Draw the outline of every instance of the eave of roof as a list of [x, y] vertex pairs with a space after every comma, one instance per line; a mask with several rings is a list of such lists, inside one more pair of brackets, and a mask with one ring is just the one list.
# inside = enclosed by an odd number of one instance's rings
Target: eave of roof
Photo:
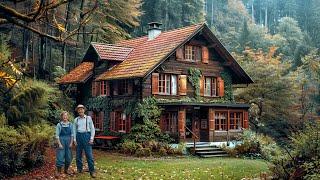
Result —
[[118, 46], [113, 44], [106, 44], [94, 42], [92, 42], [91, 45], [94, 49], [98, 55], [100, 60], [106, 60], [121, 61], [121, 62], [125, 60], [129, 55], [132, 52], [133, 48], [127, 47]]
[[157, 104], [161, 106], [195, 106], [212, 107], [216, 107], [233, 108], [250, 108], [250, 105], [248, 104], [230, 103], [219, 103], [201, 102], [158, 102]]
[[77, 67], [72, 70], [67, 74], [62, 77], [58, 82], [60, 84], [74, 84], [83, 83], [85, 82], [92, 76], [93, 72], [94, 63], [92, 62], [82, 62], [82, 63], [77, 66]]

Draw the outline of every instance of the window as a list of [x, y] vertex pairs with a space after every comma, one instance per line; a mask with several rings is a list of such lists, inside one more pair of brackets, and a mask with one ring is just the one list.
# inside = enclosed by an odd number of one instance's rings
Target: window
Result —
[[118, 95], [125, 95], [129, 94], [129, 85], [130, 81], [128, 80], [120, 80], [119, 83], [118, 91]]
[[166, 88], [165, 87], [165, 81], [166, 83], [165, 78], [165, 74], [160, 74], [159, 77], [159, 87], [158, 85], [159, 89], [159, 93], [165, 93]]
[[162, 129], [166, 132], [171, 133], [176, 133], [178, 128], [177, 112], [169, 112], [165, 114], [165, 118], [163, 124], [164, 122], [164, 129]]
[[126, 118], [127, 120], [126, 115], [125, 113], [120, 113], [120, 118], [118, 119], [119, 125], [118, 131], [121, 132], [126, 132]]
[[166, 95], [177, 95], [177, 75], [167, 74], [160, 74], [159, 77], [159, 85], [158, 83], [159, 94]]
[[228, 123], [228, 112], [216, 112], [215, 115], [215, 130], [222, 130], [224, 131], [229, 129], [230, 130], [238, 130], [242, 128], [243, 120], [243, 112], [233, 112], [231, 110], [229, 114], [230, 120]]
[[103, 122], [104, 116], [103, 112], [91, 112], [90, 115], [92, 119], [95, 129], [98, 130], [102, 131], [103, 129]]
[[217, 94], [216, 78], [212, 77], [205, 77], [204, 88], [204, 95], [207, 96], [213, 96], [213, 97], [217, 95], [216, 92]]
[[199, 61], [201, 60], [202, 50], [201, 52], [201, 47], [197, 46], [187, 45], [185, 47], [185, 60], [188, 61], [192, 61], [194, 62]]
[[108, 83], [110, 82], [107, 81], [101, 81], [100, 86], [100, 94], [103, 95], [109, 95], [109, 87]]
[[240, 129], [241, 129], [242, 119], [242, 113], [240, 112], [231, 112], [230, 115], [230, 129], [235, 129], [233, 130]]
[[215, 115], [215, 130], [227, 130], [227, 116], [228, 118], [227, 114], [228, 116], [227, 112], [216, 112]]

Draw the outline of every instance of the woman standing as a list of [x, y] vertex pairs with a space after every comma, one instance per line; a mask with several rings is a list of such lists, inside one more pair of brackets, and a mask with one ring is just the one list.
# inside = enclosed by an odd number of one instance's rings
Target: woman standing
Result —
[[68, 112], [64, 111], [61, 114], [61, 121], [57, 124], [56, 129], [56, 139], [59, 147], [57, 148], [56, 155], [56, 165], [57, 169], [56, 173], [56, 177], [59, 177], [61, 173], [62, 168], [64, 165], [64, 172], [69, 175], [68, 170], [72, 160], [72, 153], [71, 149], [73, 141], [73, 127], [72, 123], [69, 122]]

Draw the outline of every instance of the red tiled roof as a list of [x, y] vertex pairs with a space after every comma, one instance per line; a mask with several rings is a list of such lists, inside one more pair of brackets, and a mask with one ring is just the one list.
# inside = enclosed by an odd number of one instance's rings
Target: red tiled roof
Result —
[[159, 36], [152, 40], [148, 40], [148, 37], [146, 36], [134, 39], [122, 41], [116, 44], [117, 46], [128, 47], [134, 48], [127, 59], [122, 62], [114, 67], [110, 70], [103, 73], [96, 80], [108, 80], [113, 79], [122, 78], [143, 77], [172, 52], [180, 45], [200, 29], [204, 24], [198, 24], [194, 25], [161, 33]]
[[61, 84], [70, 84], [74, 83], [74, 84], [78, 83], [82, 83], [86, 81], [92, 74], [93, 66], [94, 68], [94, 63], [92, 62], [83, 62], [80, 64], [75, 68], [61, 78], [58, 83]]
[[94, 47], [98, 54], [101, 60], [110, 60], [121, 61], [125, 60], [133, 49], [134, 48], [132, 48], [117, 46], [111, 44], [93, 43], [92, 44], [93, 48]]

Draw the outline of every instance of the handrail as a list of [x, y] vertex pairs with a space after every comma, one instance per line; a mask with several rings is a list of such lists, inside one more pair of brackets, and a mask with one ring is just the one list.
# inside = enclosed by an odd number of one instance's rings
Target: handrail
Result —
[[196, 143], [196, 139], [199, 139], [199, 137], [191, 130], [185, 125], [183, 126], [189, 131], [189, 133], [190, 131], [193, 136], [194, 143], [193, 148], [193, 154], [195, 154], [196, 148], [195, 149]]
[[184, 127], [190, 132], [191, 132], [192, 135], [195, 136], [195, 139], [199, 139], [199, 137], [191, 130], [186, 126]]

